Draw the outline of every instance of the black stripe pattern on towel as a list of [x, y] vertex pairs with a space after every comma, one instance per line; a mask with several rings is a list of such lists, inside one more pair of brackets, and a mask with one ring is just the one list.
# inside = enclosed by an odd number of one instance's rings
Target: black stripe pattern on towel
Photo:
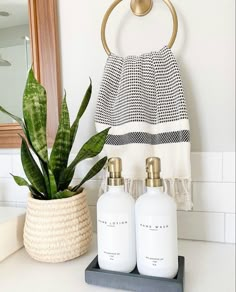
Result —
[[143, 132], [132, 132], [122, 135], [108, 135], [106, 142], [106, 144], [111, 145], [116, 145], [137, 144], [146, 144], [155, 145], [162, 144], [175, 143], [186, 142], [190, 142], [190, 133], [188, 130], [169, 132], [157, 134], [151, 134]]
[[99, 93], [95, 118], [96, 122], [113, 126], [117, 126], [131, 122], [145, 122], [151, 124], [155, 124], [175, 121], [188, 118], [182, 83], [176, 61], [170, 50], [165, 46], [161, 51], [144, 54], [140, 56], [129, 56], [125, 58], [120, 57], [113, 54], [108, 57]]

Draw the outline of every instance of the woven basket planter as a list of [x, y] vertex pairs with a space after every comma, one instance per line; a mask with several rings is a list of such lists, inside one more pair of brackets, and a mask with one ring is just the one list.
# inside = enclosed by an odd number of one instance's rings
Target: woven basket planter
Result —
[[82, 192], [70, 198], [54, 200], [37, 200], [30, 196], [28, 200], [26, 219], [24, 230], [24, 242], [25, 248], [28, 253], [33, 259], [44, 262], [55, 263], [62, 262], [73, 259], [87, 252], [92, 238], [92, 225], [85, 191], [83, 190]]

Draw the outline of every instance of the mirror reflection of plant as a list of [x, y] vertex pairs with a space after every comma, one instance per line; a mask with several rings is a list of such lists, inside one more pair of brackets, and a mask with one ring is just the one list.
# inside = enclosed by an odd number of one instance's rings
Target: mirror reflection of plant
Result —
[[[49, 158], [48, 151], [46, 134], [47, 114], [47, 99], [46, 92], [42, 85], [36, 80], [32, 68], [29, 72], [23, 97], [23, 119], [20, 118], [10, 113], [0, 106], [0, 111], [8, 115], [18, 122], [22, 129], [26, 138], [21, 136], [22, 141], [21, 146], [21, 159], [24, 171], [28, 181], [21, 177], [12, 175], [16, 183], [20, 186], [27, 186], [35, 199], [45, 200], [65, 198], [73, 196], [80, 191], [84, 183], [96, 175], [104, 166], [108, 157], [101, 158], [88, 172], [78, 185], [70, 187], [77, 164], [86, 159], [97, 156], [102, 150], [108, 134], [109, 128], [93, 136], [83, 145], [74, 159], [69, 165], [68, 160], [77, 132], [80, 120], [88, 105], [91, 97], [92, 89], [92, 84], [90, 79], [90, 84], [86, 92], [74, 122], [70, 126], [70, 119], [65, 95], [63, 99], [58, 129], [51, 153]], [[30, 150], [30, 147], [39, 161], [39, 166]]]

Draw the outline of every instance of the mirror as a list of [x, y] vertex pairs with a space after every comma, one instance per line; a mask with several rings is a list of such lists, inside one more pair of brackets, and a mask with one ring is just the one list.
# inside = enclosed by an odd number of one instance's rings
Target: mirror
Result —
[[[21, 107], [22, 101], [22, 97], [26, 79], [28, 70], [32, 63], [31, 58], [30, 38], [28, 10], [28, 4], [27, 0], [14, 1], [10, 0], [1, 0], [0, 3], [0, 77], [1, 87], [0, 104], [11, 112], [16, 114], [17, 116], [22, 117], [22, 111]], [[5, 115], [1, 114], [0, 117], [0, 124], [9, 123], [15, 123], [15, 121]]]
[[[22, 97], [28, 70], [32, 63], [37, 80], [46, 88], [48, 101], [47, 108], [48, 106], [48, 145], [51, 146], [53, 142], [58, 124], [59, 106], [61, 103], [61, 84], [59, 54], [57, 15], [57, 0], [0, 0], [0, 86], [1, 90], [0, 95], [0, 104], [11, 112], [22, 117]], [[20, 148], [20, 139], [18, 134], [22, 132], [20, 126], [3, 114], [0, 114], [0, 148]]]

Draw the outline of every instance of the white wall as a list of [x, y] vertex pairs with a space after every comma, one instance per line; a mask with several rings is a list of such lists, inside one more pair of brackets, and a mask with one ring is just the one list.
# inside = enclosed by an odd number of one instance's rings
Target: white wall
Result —
[[[179, 30], [176, 42], [173, 47], [173, 51], [180, 65], [190, 117], [192, 137], [192, 151], [235, 151], [235, 126], [234, 111], [235, 107], [234, 90], [234, 80], [235, 76], [234, 67], [234, 37], [235, 33], [234, 22], [235, 0], [216, 1], [212, 0], [206, 1], [202, 0], [196, 1], [172, 0], [177, 11], [179, 20]], [[67, 92], [69, 107], [73, 118], [88, 83], [88, 76], [92, 77], [94, 85], [93, 99], [88, 112], [82, 123], [82, 128], [87, 129], [82, 132], [82, 138], [87, 137], [94, 132], [93, 116], [97, 95], [102, 73], [106, 58], [100, 39], [100, 25], [105, 12], [112, 0], [95, 1], [91, 0], [59, 0], [59, 11], [60, 21], [63, 85]], [[155, 0], [153, 11], [147, 16], [140, 18], [133, 16], [129, 8], [130, 1], [126, 0], [121, 3], [113, 13], [108, 24], [107, 39], [111, 49], [115, 53], [123, 55], [141, 53], [159, 49], [168, 43], [172, 28], [171, 16], [163, 1]]]

